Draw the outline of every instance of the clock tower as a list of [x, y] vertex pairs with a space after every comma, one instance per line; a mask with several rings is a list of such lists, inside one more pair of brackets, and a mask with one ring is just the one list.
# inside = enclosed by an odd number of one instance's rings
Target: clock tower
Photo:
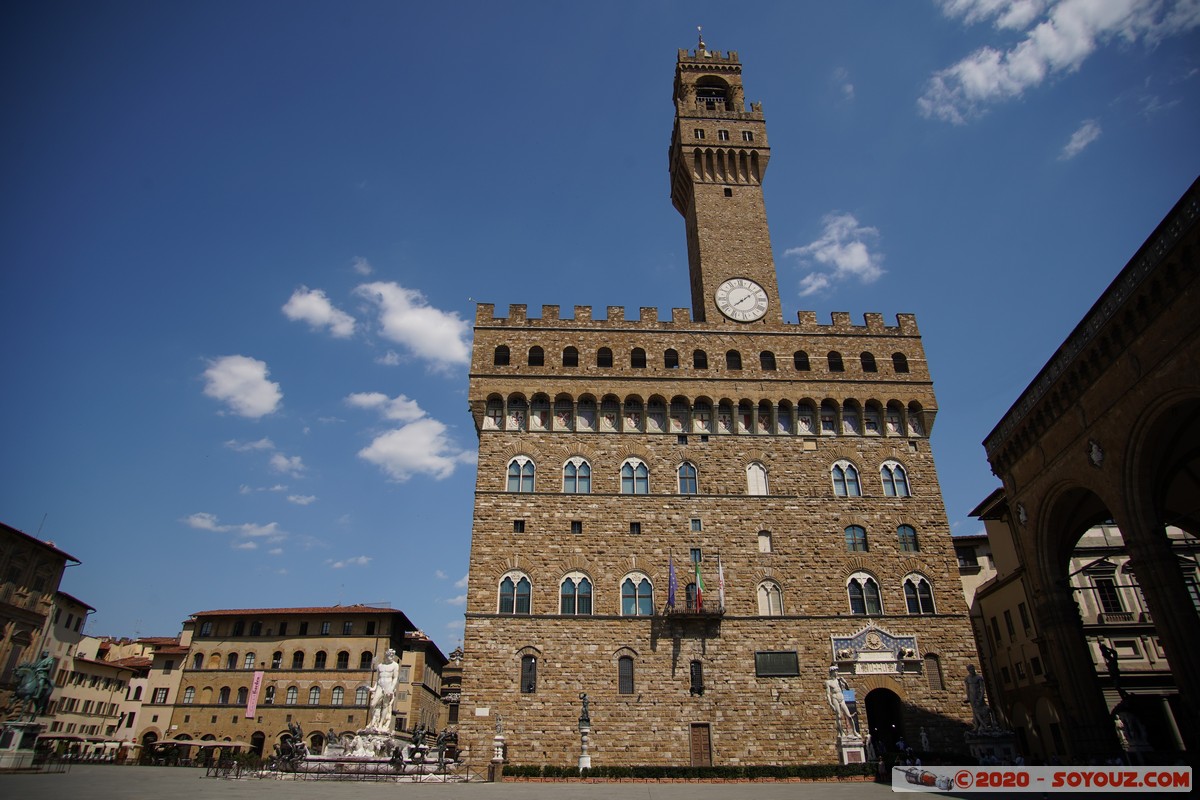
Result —
[[696, 51], [679, 50], [674, 83], [675, 120], [670, 151], [671, 192], [673, 204], [686, 220], [693, 319], [718, 324], [744, 325], [761, 322], [782, 323], [783, 319], [762, 191], [762, 182], [770, 155], [761, 103], [745, 105], [738, 53], [708, 52], [702, 38]]

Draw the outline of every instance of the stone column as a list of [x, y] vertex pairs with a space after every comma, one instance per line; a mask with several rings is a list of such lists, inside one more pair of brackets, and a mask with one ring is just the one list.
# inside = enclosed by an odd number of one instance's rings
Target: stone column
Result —
[[1087, 646], [1078, 609], [1069, 588], [1046, 581], [1040, 597], [1034, 598], [1040, 638], [1053, 645], [1042, 650], [1053, 676], [1050, 691], [1057, 695], [1063, 715], [1064, 732], [1069, 755], [1075, 759], [1085, 759], [1098, 755], [1116, 754], [1119, 746], [1096, 675], [1096, 667]]

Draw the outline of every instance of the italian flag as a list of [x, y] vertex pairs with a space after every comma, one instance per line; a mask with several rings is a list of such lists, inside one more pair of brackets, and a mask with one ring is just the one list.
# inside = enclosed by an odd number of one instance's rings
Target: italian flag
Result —
[[702, 599], [704, 588], [699, 561], [695, 561], [695, 579], [696, 593], [695, 591], [696, 606], [697, 610], [702, 608], [703, 601]]

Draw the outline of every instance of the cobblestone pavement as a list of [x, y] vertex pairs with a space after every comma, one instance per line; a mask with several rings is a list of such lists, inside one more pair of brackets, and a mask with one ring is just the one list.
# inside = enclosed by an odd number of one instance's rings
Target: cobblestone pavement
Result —
[[522, 782], [455, 784], [413, 784], [206, 778], [202, 769], [158, 767], [83, 766], [72, 767], [69, 773], [0, 775], [0, 797], [23, 800], [158, 800], [170, 799], [233, 800], [410, 800], [514, 800], [528, 798], [552, 800], [603, 800], [611, 797], [626, 800], [815, 800], [819, 798], [875, 798], [879, 800], [895, 796], [889, 787], [869, 782], [729, 783], [634, 783], [628, 782], [586, 783], [564, 782], [532, 783]]

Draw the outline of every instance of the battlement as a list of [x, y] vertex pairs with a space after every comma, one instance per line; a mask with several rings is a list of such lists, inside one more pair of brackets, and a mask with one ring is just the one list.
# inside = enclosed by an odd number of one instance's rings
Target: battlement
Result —
[[724, 54], [720, 51], [698, 50], [691, 50], [684, 48], [679, 48], [677, 56], [678, 63], [691, 62], [705, 64], [713, 63], [740, 64], [738, 51], [729, 51]]
[[863, 315], [863, 324], [854, 324], [850, 312], [832, 312], [830, 324], [819, 323], [815, 311], [799, 311], [796, 322], [773, 326], [753, 325], [731, 328], [722, 324], [713, 325], [692, 321], [689, 308], [671, 308], [670, 321], [660, 319], [658, 307], [640, 307], [637, 318], [627, 318], [625, 306], [607, 306], [604, 318], [593, 317], [593, 306], [573, 306], [573, 317], [563, 318], [558, 305], [542, 305], [540, 317], [529, 317], [526, 304], [509, 304], [508, 316], [496, 316], [494, 303], [477, 303], [475, 325], [481, 327], [513, 327], [556, 328], [576, 326], [590, 328], [662, 330], [697, 330], [746, 333], [870, 334], [875, 335], [920, 336], [915, 315], [908, 313], [897, 313], [895, 326], [886, 325], [882, 313], [868, 312]]

